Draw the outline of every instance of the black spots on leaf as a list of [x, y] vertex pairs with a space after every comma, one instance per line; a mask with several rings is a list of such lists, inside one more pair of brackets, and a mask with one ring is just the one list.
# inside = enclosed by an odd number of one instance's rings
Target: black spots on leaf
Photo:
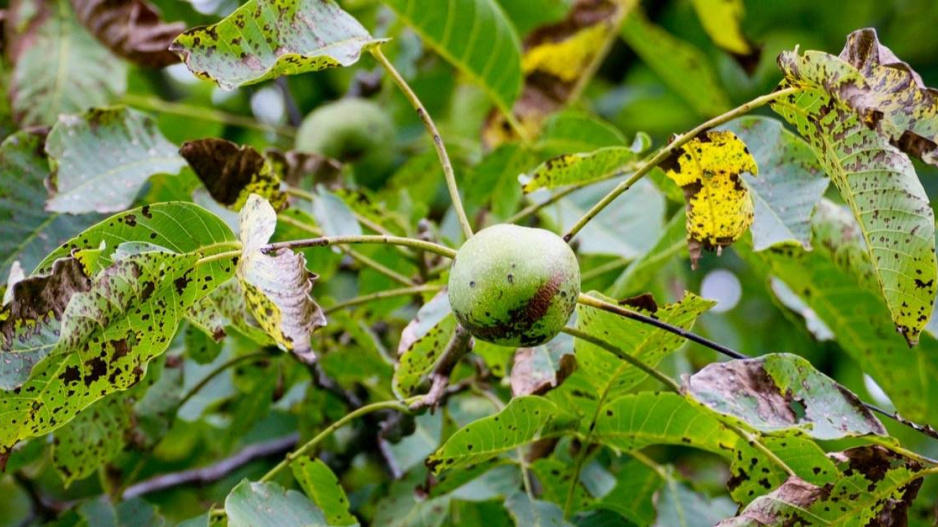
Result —
[[126, 214], [122, 219], [125, 224], [131, 227], [135, 227], [137, 225], [136, 216], [133, 214]]
[[185, 289], [189, 284], [193, 280], [189, 276], [191, 271], [187, 271], [184, 275], [176, 279], [173, 282], [177, 295], [183, 296]]
[[83, 381], [86, 387], [90, 387], [95, 382], [107, 374], [108, 367], [106, 362], [102, 358], [95, 356], [84, 363], [86, 372]]
[[67, 385], [81, 380], [81, 374], [79, 368], [76, 366], [67, 366], [65, 371], [58, 375], [58, 379]]

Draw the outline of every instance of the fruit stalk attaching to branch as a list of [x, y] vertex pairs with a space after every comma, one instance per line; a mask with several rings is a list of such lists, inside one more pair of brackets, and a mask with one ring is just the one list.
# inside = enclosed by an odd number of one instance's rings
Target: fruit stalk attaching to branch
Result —
[[759, 107], [800, 91], [800, 88], [786, 88], [754, 99], [727, 112], [705, 122], [693, 129], [675, 138], [667, 145], [660, 149], [628, 179], [619, 184], [588, 210], [569, 230], [563, 237], [568, 243], [597, 215], [621, 194], [627, 190], [651, 171], [671, 156], [673, 152], [700, 134], [715, 126], [722, 124]]
[[457, 218], [467, 239], [473, 236], [472, 228], [461, 201], [453, 167], [440, 134], [434, 122], [417, 96], [410, 87], [405, 80], [384, 55], [379, 45], [371, 49], [371, 53], [386, 70], [416, 111], [429, 133], [443, 169], [447, 186]]

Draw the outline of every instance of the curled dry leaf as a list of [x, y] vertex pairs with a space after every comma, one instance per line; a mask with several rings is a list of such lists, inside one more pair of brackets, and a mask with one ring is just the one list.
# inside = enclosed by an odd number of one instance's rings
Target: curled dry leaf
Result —
[[687, 215], [686, 223], [688, 244], [692, 265], [695, 269], [702, 249], [718, 251], [738, 240], [750, 227], [754, 216], [752, 199], [741, 177], [743, 173], [758, 174], [758, 168], [746, 145], [732, 132], [711, 131], [688, 142], [661, 165], [669, 178], [682, 187], [685, 196]]
[[305, 257], [301, 254], [288, 249], [282, 249], [266, 254], [261, 249], [270, 241], [276, 226], [276, 213], [270, 203], [256, 194], [251, 194], [239, 216], [241, 239], [243, 248], [236, 272], [242, 286], [248, 307], [262, 328], [283, 348], [294, 353], [304, 361], [311, 362], [317, 358], [311, 348], [310, 334], [327, 323], [321, 309], [309, 295], [317, 276], [307, 271]]
[[330, 187], [340, 183], [342, 164], [338, 161], [317, 154], [301, 152], [294, 150], [282, 151], [275, 148], [267, 148], [264, 154], [274, 171], [283, 181], [292, 186], [298, 186], [304, 178], [311, 177], [312, 184], [323, 184]]
[[550, 349], [546, 346], [541, 346], [534, 348], [520, 348], [515, 352], [513, 365], [511, 370], [510, 381], [513, 397], [529, 395], [542, 395], [559, 384], [572, 373], [576, 366], [573, 354], [562, 354], [556, 364]]
[[[564, 107], [570, 99], [591, 76], [608, 51], [609, 43], [616, 37], [619, 25], [631, 8], [632, 3], [612, 0], [576, 0], [565, 19], [536, 29], [523, 40], [522, 72], [525, 76], [523, 90], [512, 110], [521, 126], [530, 136], [537, 136], [548, 115]], [[489, 117], [483, 131], [483, 139], [490, 147], [516, 138], [504, 116], [493, 112]]]
[[274, 170], [272, 164], [255, 149], [247, 145], [241, 146], [227, 140], [214, 138], [206, 138], [184, 143], [180, 148], [179, 153], [189, 164], [215, 200], [233, 210], [241, 210], [250, 195], [255, 194], [267, 200], [277, 210], [281, 210], [287, 206], [287, 197], [280, 187], [280, 177]]
[[789, 354], [771, 354], [755, 359], [736, 360], [711, 364], [685, 380], [682, 389], [689, 399], [708, 408], [732, 422], [740, 422], [760, 432], [779, 435], [804, 434], [817, 439], [827, 440], [867, 435], [886, 436], [887, 432], [878, 419], [865, 407], [857, 396], [815, 369], [803, 358]]
[[117, 55], [141, 65], [157, 68], [161, 68], [179, 61], [178, 57], [169, 50], [170, 43], [187, 28], [183, 22], [166, 23], [162, 22], [158, 9], [145, 0], [70, 0], [78, 18], [95, 37]]
[[70, 300], [74, 294], [89, 291], [92, 281], [84, 272], [80, 263], [75, 258], [65, 258], [55, 262], [50, 273], [22, 279], [11, 286], [11, 301], [0, 308], [0, 389], [13, 390], [25, 381], [34, 365], [48, 354], [57, 342], [60, 322]]

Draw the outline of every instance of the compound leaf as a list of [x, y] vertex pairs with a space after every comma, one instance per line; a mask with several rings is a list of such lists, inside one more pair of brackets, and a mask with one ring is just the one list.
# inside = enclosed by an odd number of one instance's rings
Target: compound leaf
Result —
[[304, 491], [324, 513], [330, 526], [349, 526], [358, 525], [357, 520], [350, 514], [348, 498], [335, 475], [319, 458], [314, 460], [307, 457], [300, 457], [291, 463], [292, 472]]
[[863, 75], [847, 62], [827, 54], [809, 51], [802, 55], [787, 50], [780, 55], [779, 64], [786, 76], [783, 86], [797, 87], [801, 91], [774, 102], [772, 108], [795, 127], [809, 142], [859, 223], [882, 293], [897, 328], [911, 345], [916, 343], [932, 312], [938, 278], [935, 251], [935, 219], [926, 194], [908, 157], [890, 143], [890, 137], [873, 127], [849, 103], [856, 93], [865, 94], [867, 82]]

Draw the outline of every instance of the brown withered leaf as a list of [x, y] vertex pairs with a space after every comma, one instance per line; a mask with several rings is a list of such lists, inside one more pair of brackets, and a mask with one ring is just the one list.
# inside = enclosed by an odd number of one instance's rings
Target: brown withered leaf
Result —
[[101, 42], [117, 55], [141, 65], [156, 68], [160, 68], [179, 62], [179, 58], [168, 49], [173, 40], [187, 28], [183, 22], [164, 23], [156, 7], [144, 0], [70, 0], [77, 16], [84, 26]]
[[10, 390], [19, 386], [25, 381], [34, 365], [48, 354], [59, 339], [60, 320], [73, 294], [88, 291], [91, 286], [91, 279], [85, 274], [79, 261], [73, 258], [65, 258], [55, 262], [50, 273], [22, 279], [13, 285], [10, 303], [0, 307], [0, 390]]
[[[621, 22], [635, 3], [615, 0], [577, 0], [564, 20], [535, 29], [523, 40], [522, 70], [525, 76], [523, 92], [513, 106], [513, 114], [523, 130], [530, 136], [537, 136], [547, 116], [563, 107], [592, 73], [608, 52], [609, 44], [616, 37]], [[492, 147], [515, 138], [515, 134], [504, 115], [494, 111], [487, 120], [483, 132], [483, 140], [487, 146]]]
[[719, 523], [718, 527], [802, 525], [867, 525], [881, 527], [903, 527], [908, 525], [908, 509], [923, 483], [919, 473], [923, 469], [918, 463], [877, 445], [866, 445], [830, 455], [837, 465], [840, 475], [836, 482], [820, 487], [793, 476], [772, 492], [753, 501], [737, 516]]
[[223, 139], [207, 138], [184, 143], [180, 148], [180, 154], [189, 164], [215, 200], [233, 210], [240, 210], [251, 194], [256, 194], [269, 201], [276, 210], [282, 210], [286, 205], [286, 194], [280, 190], [280, 178], [265, 157], [249, 145], [241, 146]]

